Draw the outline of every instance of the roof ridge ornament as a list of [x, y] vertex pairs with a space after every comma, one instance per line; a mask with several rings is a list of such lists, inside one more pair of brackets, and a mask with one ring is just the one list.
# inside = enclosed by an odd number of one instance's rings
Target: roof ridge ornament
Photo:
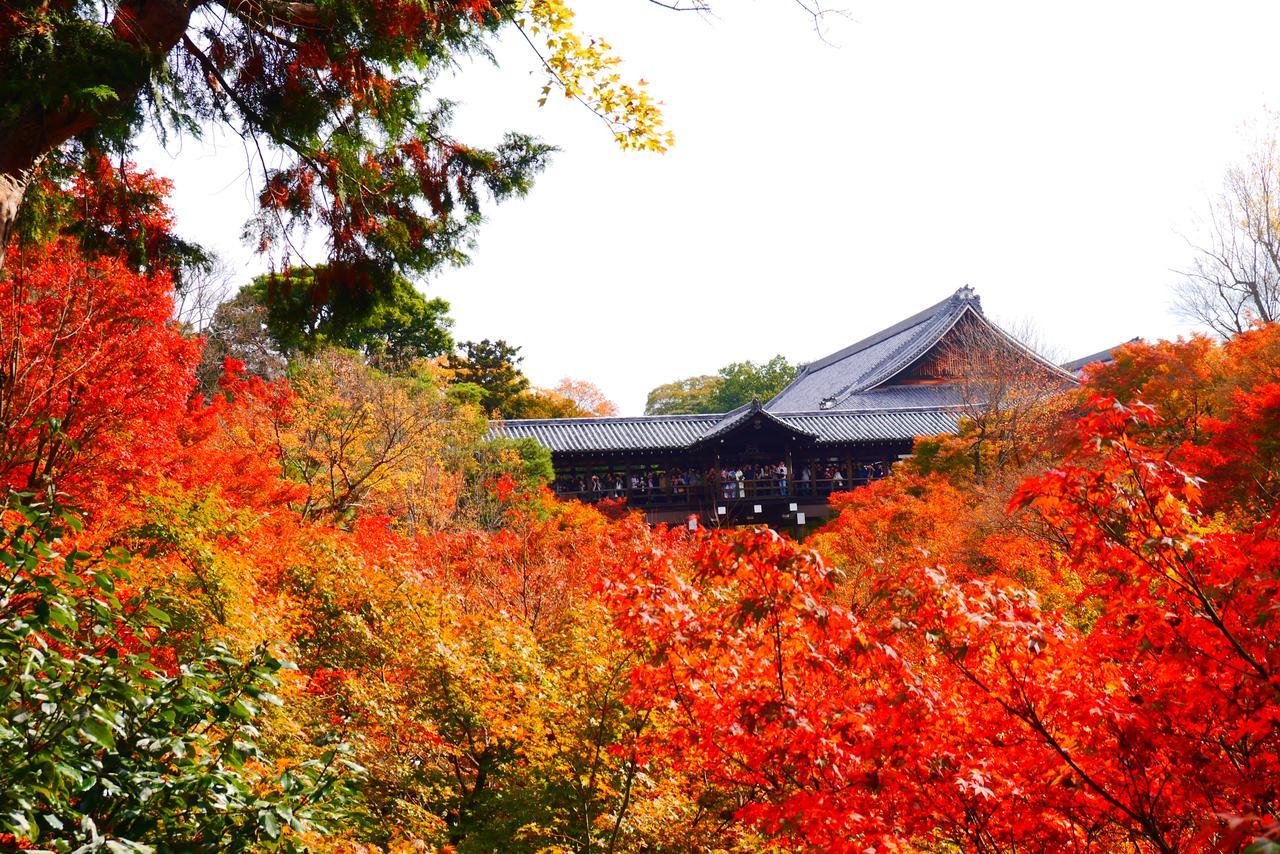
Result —
[[966, 284], [958, 289], [954, 295], [954, 299], [963, 302], [977, 301], [978, 298], [974, 287], [968, 284]]

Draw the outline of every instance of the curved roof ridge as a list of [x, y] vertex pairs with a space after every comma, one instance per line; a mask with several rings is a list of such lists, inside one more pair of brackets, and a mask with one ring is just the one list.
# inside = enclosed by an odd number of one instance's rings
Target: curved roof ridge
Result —
[[906, 341], [885, 358], [877, 368], [862, 377], [858, 382], [834, 395], [832, 409], [855, 394], [866, 393], [882, 388], [941, 342], [951, 330], [955, 328], [967, 312], [971, 312], [985, 328], [1050, 373], [1074, 384], [1079, 384], [1075, 376], [1047, 359], [1006, 331], [986, 316], [972, 288], [967, 287], [960, 290], [951, 298], [956, 309], [949, 316], [938, 313], [938, 318], [946, 317], [946, 323], [928, 334]]
[[[840, 403], [852, 395], [873, 390], [902, 371], [913, 361], [938, 343], [973, 306], [966, 298], [956, 299], [967, 290], [963, 288], [945, 302], [946, 312], [938, 311], [917, 326], [927, 326], [931, 324], [937, 328], [927, 328], [920, 334], [905, 340], [882, 359], [879, 365], [830, 396], [832, 408], [838, 407]], [[986, 320], [979, 309], [974, 313]]]
[[847, 357], [884, 341], [932, 319], [942, 311], [954, 305], [963, 294], [976, 300], [971, 287], [965, 286], [941, 301], [893, 325], [807, 365], [806, 372], [820, 370]]
[[1063, 367], [1052, 362], [993, 322], [987, 321], [989, 327], [1017, 349], [1045, 368], [1051, 373], [1067, 380], [1074, 385], [1079, 385], [1080, 381], [1075, 375], [1067, 371]]
[[[967, 311], [973, 309], [969, 303], [958, 303], [959, 308], [947, 317], [947, 322], [929, 333], [905, 342], [885, 359], [878, 368], [863, 377], [856, 388], [842, 392], [837, 398], [837, 403], [853, 393], [869, 391], [882, 386], [939, 343], [956, 325]], [[983, 322], [989, 325], [993, 325], [979, 309], [973, 312]]]
[[828, 417], [835, 418], [890, 416], [915, 412], [943, 412], [960, 411], [967, 408], [965, 404], [939, 404], [935, 405], [916, 405], [891, 409], [871, 410], [827, 409], [789, 411], [781, 413], [769, 413], [778, 420], [785, 421], [790, 418], [797, 417]]
[[[881, 376], [884, 364], [897, 364], [901, 353], [918, 345], [921, 340], [934, 338], [937, 334], [932, 327], [942, 327], [943, 333], [965, 309], [970, 309], [982, 316], [981, 303], [973, 288], [966, 285], [943, 300], [877, 333], [805, 366], [794, 379], [765, 405], [771, 411], [785, 411], [788, 404], [795, 405], [793, 392], [799, 391], [801, 397], [813, 397], [803, 393], [802, 387], [822, 382], [818, 377], [827, 369], [840, 370], [837, 365], [853, 365], [859, 357], [873, 360], [871, 365], [856, 369], [855, 375], [838, 377], [833, 391], [824, 390], [823, 399], [834, 402], [873, 387], [875, 382], [868, 382], [868, 376]], [[872, 349], [889, 343], [890, 348], [886, 354], [880, 356]], [[893, 341], [900, 335], [905, 340]], [[809, 406], [819, 402], [810, 400]]]

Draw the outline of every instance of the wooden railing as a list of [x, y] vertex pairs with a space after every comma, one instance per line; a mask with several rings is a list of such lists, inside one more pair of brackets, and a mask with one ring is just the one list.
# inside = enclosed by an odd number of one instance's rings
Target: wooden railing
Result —
[[664, 488], [634, 487], [602, 484], [600, 490], [554, 489], [559, 497], [593, 503], [608, 499], [625, 499], [629, 505], [638, 507], [681, 506], [701, 506], [717, 503], [758, 500], [824, 499], [832, 493], [843, 491], [869, 482], [872, 478], [862, 476], [851, 479], [836, 478], [811, 481], [799, 480], [779, 480], [775, 478], [713, 481], [696, 484], [673, 484]]

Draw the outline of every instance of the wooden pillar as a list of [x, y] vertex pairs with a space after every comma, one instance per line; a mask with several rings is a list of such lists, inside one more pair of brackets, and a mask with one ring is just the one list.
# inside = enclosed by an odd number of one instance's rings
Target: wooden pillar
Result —
[[792, 497], [797, 495], [797, 482], [796, 477], [797, 473], [794, 466], [793, 457], [792, 441], [789, 437], [785, 442], [783, 463], [787, 470], [786, 479], [787, 486], [786, 489], [787, 497]]
[[721, 474], [721, 464], [718, 446], [715, 451], [712, 470], [713, 474], [713, 480], [712, 511], [718, 523], [719, 519], [719, 515], [716, 509], [720, 501], [724, 500], [723, 484]]

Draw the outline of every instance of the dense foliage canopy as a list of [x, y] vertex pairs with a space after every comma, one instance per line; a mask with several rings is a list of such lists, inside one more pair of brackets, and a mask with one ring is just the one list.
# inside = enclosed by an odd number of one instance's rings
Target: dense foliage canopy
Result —
[[229, 361], [212, 397], [192, 396], [200, 345], [169, 319], [172, 279], [83, 251], [64, 237], [14, 253], [5, 287], [3, 346], [21, 369], [6, 375], [2, 474], [13, 491], [5, 514], [0, 605], [0, 757], [6, 781], [0, 820], [11, 841], [68, 849], [95, 840], [219, 847], [453, 846], [456, 850], [861, 850], [869, 848], [1173, 850], [1272, 846], [1280, 745], [1277, 689], [1280, 466], [1280, 329], [1265, 326], [1232, 339], [1130, 345], [1039, 418], [966, 424], [956, 436], [921, 439], [916, 456], [887, 478], [839, 499], [838, 516], [805, 547], [767, 530], [695, 532], [658, 529], [549, 497], [546, 450], [486, 438], [486, 412], [459, 392], [449, 369], [428, 360], [389, 374], [367, 353], [318, 346], [272, 380]]
[[520, 348], [500, 339], [493, 341], [487, 340], [462, 342], [457, 353], [450, 353], [441, 363], [452, 381], [454, 394], [468, 396], [484, 410], [499, 417], [525, 419], [590, 417], [616, 415], [616, 406], [600, 389], [590, 382], [564, 377], [553, 389], [535, 388], [519, 367], [523, 359]]
[[[428, 299], [404, 277], [395, 275], [386, 294], [357, 294], [337, 280], [342, 274], [323, 266], [311, 269], [290, 271], [287, 275], [263, 275], [244, 287], [214, 319], [213, 333], [239, 313], [260, 317], [269, 347], [286, 359], [300, 354], [312, 354], [327, 346], [360, 351], [374, 364], [392, 371], [403, 371], [415, 362], [452, 352], [448, 303], [440, 298]], [[237, 356], [235, 336], [227, 336], [220, 342], [226, 355]]]
[[755, 399], [766, 402], [789, 384], [798, 374], [800, 367], [789, 362], [779, 354], [763, 364], [750, 361], [735, 362], [722, 367], [717, 374], [691, 377], [656, 387], [648, 394], [645, 410], [646, 414], [661, 415], [710, 413], [728, 412]]

